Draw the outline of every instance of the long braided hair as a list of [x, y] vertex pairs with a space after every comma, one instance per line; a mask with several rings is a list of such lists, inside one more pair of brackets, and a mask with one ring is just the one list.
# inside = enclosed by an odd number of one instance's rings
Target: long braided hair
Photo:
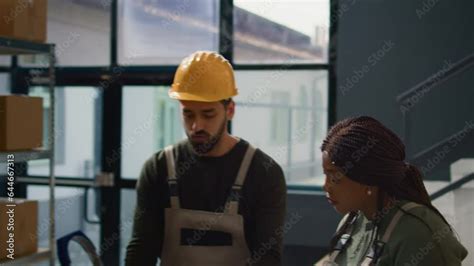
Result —
[[[443, 216], [432, 204], [427, 191], [423, 183], [423, 175], [417, 167], [405, 162], [405, 146], [396, 134], [372, 117], [362, 116], [342, 120], [331, 128], [321, 147], [322, 151], [328, 152], [331, 160], [342, 171], [344, 175], [357, 182], [371, 186], [376, 186], [380, 189], [377, 200], [378, 212], [382, 210], [385, 196], [388, 196], [396, 200], [406, 200], [427, 206], [440, 216], [449, 227], [449, 224]], [[331, 248], [335, 246], [338, 240], [347, 229], [357, 213], [352, 211], [346, 220], [333, 237], [330, 244]]]

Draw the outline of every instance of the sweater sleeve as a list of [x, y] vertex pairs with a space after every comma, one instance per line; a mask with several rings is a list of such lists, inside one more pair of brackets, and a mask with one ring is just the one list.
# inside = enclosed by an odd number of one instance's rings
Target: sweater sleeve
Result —
[[266, 266], [277, 266], [282, 264], [282, 256], [283, 236], [285, 233], [284, 225], [286, 213], [286, 184], [282, 169], [278, 164], [274, 163], [268, 167], [265, 167], [265, 173], [260, 176], [260, 180], [257, 191], [258, 195], [255, 205], [256, 236], [250, 246], [255, 248], [251, 251], [251, 265]]
[[142, 169], [136, 185], [137, 198], [135, 211], [133, 219], [133, 230], [131, 239], [127, 247], [125, 262], [126, 265], [156, 265], [157, 259], [160, 255], [162, 247], [164, 231], [164, 206], [163, 193], [162, 185], [158, 184], [158, 162], [162, 156], [162, 152], [151, 157], [144, 165]]

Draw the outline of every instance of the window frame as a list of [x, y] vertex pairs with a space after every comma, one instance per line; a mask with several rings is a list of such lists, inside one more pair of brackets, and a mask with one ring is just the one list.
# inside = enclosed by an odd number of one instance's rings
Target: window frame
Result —
[[[58, 87], [73, 86], [97, 86], [104, 85], [102, 89], [107, 91], [112, 85], [122, 87], [129, 85], [147, 85], [170, 86], [172, 82], [177, 65], [149, 65], [143, 66], [137, 65], [131, 66], [118, 64], [118, 6], [119, 0], [109, 0], [107, 8], [111, 8], [110, 63], [108, 67], [94, 66], [65, 66], [56, 68], [56, 83]], [[235, 71], [242, 70], [278, 70], [283, 68], [287, 70], [324, 70], [328, 72], [328, 128], [335, 123], [336, 113], [336, 97], [337, 93], [336, 80], [336, 42], [338, 19], [331, 14], [337, 14], [339, 0], [330, 0], [330, 9], [328, 59], [327, 63], [294, 63], [289, 65], [284, 63], [260, 64], [242, 64], [234, 63], [233, 56], [234, 9], [233, 0], [219, 0], [219, 5], [219, 52], [231, 62]], [[10, 66], [0, 66], [0, 73], [10, 72], [10, 84], [15, 87], [37, 74], [33, 74], [35, 70], [42, 69], [37, 67], [19, 66], [17, 57], [13, 55]], [[292, 190], [321, 190], [318, 186], [289, 185], [288, 188]], [[132, 188], [136, 185], [127, 178], [123, 188]], [[12, 89], [10, 93], [25, 93], [21, 86], [18, 90]], [[38, 86], [42, 85], [31, 82], [23, 86]], [[230, 131], [232, 128], [232, 123], [230, 123]], [[124, 181], [120, 175], [119, 180]]]
[[[177, 66], [123, 66], [118, 64], [118, 0], [107, 0], [108, 6], [111, 10], [110, 23], [110, 66], [102, 67], [95, 66], [87, 67], [56, 67], [56, 87], [77, 86], [102, 87], [103, 96], [102, 111], [104, 115], [113, 113], [122, 114], [122, 88], [127, 85], [155, 85], [170, 86]], [[336, 40], [339, 17], [332, 14], [338, 14], [339, 0], [330, 0], [328, 62], [321, 64], [293, 64], [289, 65], [279, 64], [235, 64], [233, 58], [233, 0], [218, 0], [219, 4], [219, 52], [230, 61], [236, 71], [241, 70], [275, 70], [280, 69], [284, 66], [286, 70], [324, 70], [328, 72], [328, 128], [335, 123], [336, 115], [336, 97], [337, 93], [336, 78]], [[100, 208], [102, 212], [100, 241], [113, 239], [120, 238], [120, 194], [122, 189], [134, 189], [136, 185], [136, 180], [123, 179], [121, 175], [121, 165], [120, 158], [110, 165], [105, 162], [105, 158], [112, 155], [115, 149], [119, 148], [121, 144], [121, 116], [108, 119], [99, 119], [102, 126], [102, 135], [101, 171], [113, 173], [116, 178], [113, 186], [100, 188], [101, 193]], [[18, 66], [18, 57], [13, 55], [10, 66], [0, 66], [0, 72], [10, 72], [11, 93], [17, 93], [28, 94], [28, 86], [41, 86], [30, 81], [34, 71], [39, 68]], [[120, 244], [115, 241], [101, 256], [105, 265], [119, 265], [120, 251]], [[322, 192], [322, 187], [318, 186], [288, 185], [289, 193]], [[19, 191], [26, 191], [26, 186], [31, 185], [41, 184], [49, 177], [35, 176], [38, 182], [23, 184]], [[26, 192], [17, 195], [26, 197]], [[83, 177], [77, 177], [79, 182]], [[43, 71], [44, 75], [48, 71]]]

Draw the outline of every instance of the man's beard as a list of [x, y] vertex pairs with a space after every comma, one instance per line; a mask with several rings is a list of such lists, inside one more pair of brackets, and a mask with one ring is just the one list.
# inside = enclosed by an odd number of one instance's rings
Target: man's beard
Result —
[[[186, 133], [188, 138], [195, 152], [202, 155], [207, 153], [211, 151], [220, 140], [226, 127], [227, 121], [226, 117], [220, 127], [216, 135], [214, 135], [214, 136], [203, 130], [199, 131], [194, 134], [190, 135], [187, 131]], [[194, 136], [205, 136], [208, 140], [204, 142], [197, 142], [192, 140], [193, 135]]]

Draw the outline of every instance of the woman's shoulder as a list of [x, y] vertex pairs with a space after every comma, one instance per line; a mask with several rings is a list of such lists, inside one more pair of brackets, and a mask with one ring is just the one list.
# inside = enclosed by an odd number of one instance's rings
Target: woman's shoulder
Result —
[[421, 265], [429, 265], [432, 263], [439, 263], [445, 260], [452, 261], [462, 261], [466, 253], [465, 249], [455, 237], [451, 228], [437, 212], [428, 206], [408, 202], [397, 207], [401, 214], [399, 221], [393, 231], [387, 244], [389, 249], [397, 263], [413, 263]]
[[[398, 213], [399, 218], [394, 228], [390, 238], [393, 240], [400, 240], [404, 242], [409, 240], [414, 241], [420, 240], [421, 241], [427, 241], [438, 240], [437, 237], [443, 237], [447, 235], [453, 235], [452, 229], [438, 213], [433, 209], [427, 206], [417, 203], [404, 201], [397, 205], [396, 210]], [[390, 222], [393, 222], [397, 215], [396, 213]]]
[[453, 235], [452, 229], [442, 216], [434, 209], [424, 205], [412, 202], [403, 202], [405, 203], [398, 206], [398, 211], [400, 212], [401, 216], [397, 226], [394, 231], [395, 234], [398, 231], [405, 231], [414, 232], [409, 236], [405, 236], [405, 237], [434, 239], [448, 235]]

